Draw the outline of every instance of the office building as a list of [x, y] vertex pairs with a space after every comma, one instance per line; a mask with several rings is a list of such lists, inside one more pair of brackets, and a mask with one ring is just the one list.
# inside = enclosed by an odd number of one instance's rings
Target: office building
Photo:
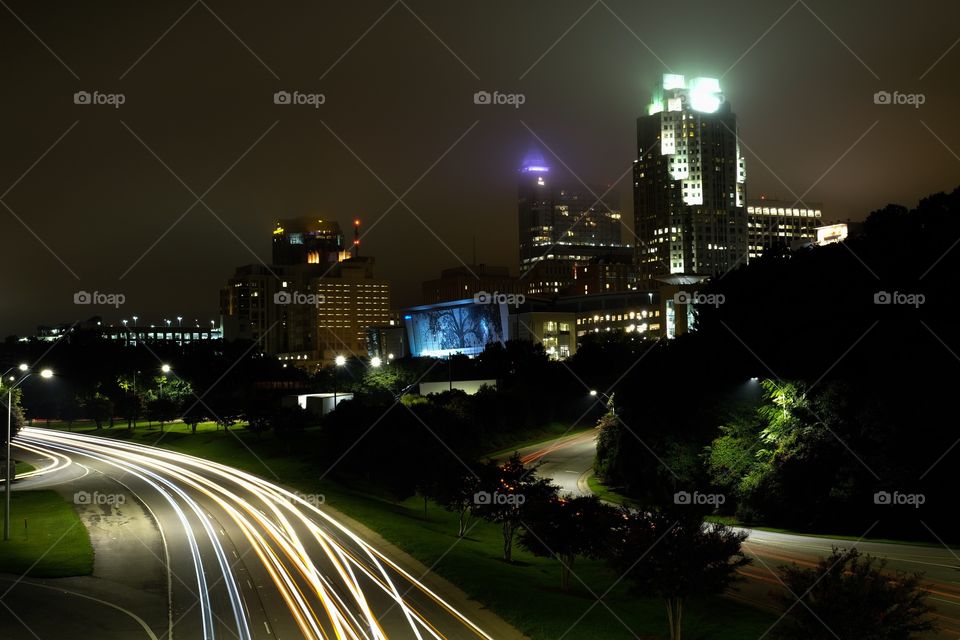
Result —
[[[347, 256], [344, 251], [344, 237], [338, 222], [314, 217], [300, 217], [278, 221], [273, 232], [272, 247], [272, 264], [280, 266], [291, 266], [305, 264], [331, 264], [344, 260]], [[357, 227], [360, 221], [356, 221]]]
[[724, 97], [717, 79], [700, 77], [688, 79], [681, 75], [666, 74], [655, 89], [646, 114], [637, 119], [637, 139], [638, 157], [634, 167], [634, 196], [637, 264], [639, 272], [639, 289], [653, 288], [656, 277], [670, 274], [719, 275], [747, 260], [748, 235], [745, 195], [745, 164], [739, 148], [736, 117]]
[[[375, 276], [373, 257], [358, 256], [359, 243], [355, 240], [351, 250], [345, 250], [342, 235], [336, 222], [299, 218], [280, 222], [273, 233], [273, 256], [280, 264], [264, 265], [258, 264], [239, 267], [221, 291], [220, 302], [224, 339], [229, 340], [247, 340], [260, 342], [260, 351], [310, 371], [332, 363], [338, 355], [365, 356], [367, 352], [367, 328], [390, 322], [390, 283]], [[355, 235], [359, 235], [359, 221], [355, 221]]]
[[747, 206], [749, 258], [753, 259], [771, 251], [785, 251], [798, 244], [808, 243], [817, 240], [817, 228], [822, 225], [822, 208], [820, 204], [778, 200], [763, 197], [757, 200], [749, 200]]
[[423, 304], [433, 304], [473, 297], [476, 293], [523, 293], [523, 287], [511, 276], [507, 267], [478, 264], [468, 266], [464, 265], [443, 270], [439, 278], [426, 281], [422, 284]]
[[593, 193], [601, 196], [607, 189], [589, 189], [558, 184], [552, 176], [550, 167], [538, 155], [526, 158], [519, 174], [518, 222], [521, 274], [527, 271], [535, 264], [544, 260], [553, 260], [566, 263], [569, 267], [587, 262], [595, 257], [615, 253], [632, 256], [632, 248], [621, 243], [621, 214], [615, 194], [607, 194], [601, 203]]
[[612, 255], [595, 257], [589, 263], [573, 266], [573, 282], [564, 292], [568, 295], [584, 295], [630, 291], [636, 289], [636, 271], [632, 256]]

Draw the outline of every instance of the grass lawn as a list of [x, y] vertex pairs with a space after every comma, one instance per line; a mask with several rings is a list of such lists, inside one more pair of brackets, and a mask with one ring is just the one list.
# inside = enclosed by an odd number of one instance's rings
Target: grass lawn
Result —
[[28, 472], [35, 470], [35, 467], [29, 463], [25, 462], [26, 461], [15, 460], [15, 467], [14, 471], [15, 477]]
[[587, 479], [589, 489], [602, 500], [616, 505], [627, 506], [631, 505], [631, 500], [605, 485], [591, 472]]
[[[11, 540], [4, 542], [0, 541], [0, 571], [20, 575], [28, 571], [31, 577], [48, 578], [87, 575], [93, 571], [93, 551], [87, 531], [70, 503], [54, 491], [39, 490], [35, 491], [13, 491], [11, 497]], [[0, 503], [0, 515], [4, 506]]]
[[[578, 640], [657, 639], [666, 637], [665, 608], [660, 600], [638, 598], [629, 593], [629, 585], [601, 562], [578, 559], [573, 571], [584, 583], [575, 580], [570, 593], [561, 592], [558, 562], [533, 556], [517, 546], [511, 566], [500, 560], [502, 540], [499, 527], [474, 519], [466, 539], [456, 539], [456, 516], [430, 503], [425, 519], [422, 500], [415, 497], [398, 504], [318, 478], [324, 473], [300, 453], [314, 450], [316, 431], [309, 430], [284, 442], [267, 433], [260, 437], [236, 426], [227, 433], [211, 424], [201, 425], [194, 436], [186, 425], [173, 424], [165, 435], [141, 427], [131, 433], [124, 428], [102, 429], [99, 434], [162, 447], [224, 463], [307, 493], [324, 493], [327, 505], [363, 523], [456, 585], [535, 640]], [[724, 599], [714, 598], [701, 602], [690, 602], [685, 612], [687, 640], [733, 640], [761, 635], [775, 619], [770, 614]], [[73, 429], [98, 433], [89, 428]], [[603, 594], [603, 605], [596, 601]]]

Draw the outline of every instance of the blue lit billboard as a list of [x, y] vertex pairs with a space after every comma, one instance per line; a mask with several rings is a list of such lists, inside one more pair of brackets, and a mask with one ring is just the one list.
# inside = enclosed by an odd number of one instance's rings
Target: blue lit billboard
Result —
[[487, 345], [496, 342], [502, 343], [508, 340], [507, 304], [479, 303], [469, 299], [407, 309], [404, 316], [410, 347], [410, 353], [415, 356], [443, 357], [453, 354], [478, 355]]

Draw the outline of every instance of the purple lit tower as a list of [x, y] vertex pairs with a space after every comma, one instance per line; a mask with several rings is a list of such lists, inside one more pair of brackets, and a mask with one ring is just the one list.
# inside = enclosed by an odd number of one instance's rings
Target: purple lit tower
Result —
[[632, 250], [621, 244], [621, 214], [615, 194], [608, 194], [602, 203], [592, 193], [601, 194], [608, 190], [601, 188], [586, 189], [581, 185], [567, 187], [558, 183], [540, 152], [531, 151], [524, 159], [519, 172], [518, 219], [520, 266], [522, 273], [541, 260], [552, 260], [571, 269], [576, 265], [584, 264], [597, 257], [614, 255], [632, 259]]

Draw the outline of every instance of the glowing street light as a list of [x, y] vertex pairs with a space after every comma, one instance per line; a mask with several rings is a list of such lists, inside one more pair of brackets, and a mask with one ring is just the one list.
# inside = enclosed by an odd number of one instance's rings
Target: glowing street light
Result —
[[378, 368], [382, 365], [382, 361], [380, 357], [375, 356], [371, 359], [370, 363], [372, 367], [377, 368]]
[[336, 366], [334, 372], [334, 377], [335, 381], [334, 388], [334, 393], [333, 410], [335, 410], [337, 406], [338, 398], [339, 376], [339, 369], [346, 364], [346, 358], [342, 355], [337, 355], [334, 362]]
[[595, 397], [600, 396], [603, 401], [605, 407], [609, 410], [611, 414], [616, 415], [614, 404], [614, 394], [612, 393], [608, 394], [592, 389], [588, 392], [591, 397]]
[[[4, 521], [4, 541], [9, 541], [11, 507], [10, 500], [14, 465], [11, 455], [12, 423], [12, 392], [31, 376], [30, 367], [26, 364], [21, 364], [18, 368], [23, 374], [20, 380], [8, 387], [8, 400], [7, 404], [8, 412], [5, 449], [5, 477], [4, 498], [5, 502]], [[43, 379], [50, 379], [54, 375], [52, 369], [43, 369], [40, 374]], [[14, 381], [15, 377], [11, 375], [10, 382]]]

